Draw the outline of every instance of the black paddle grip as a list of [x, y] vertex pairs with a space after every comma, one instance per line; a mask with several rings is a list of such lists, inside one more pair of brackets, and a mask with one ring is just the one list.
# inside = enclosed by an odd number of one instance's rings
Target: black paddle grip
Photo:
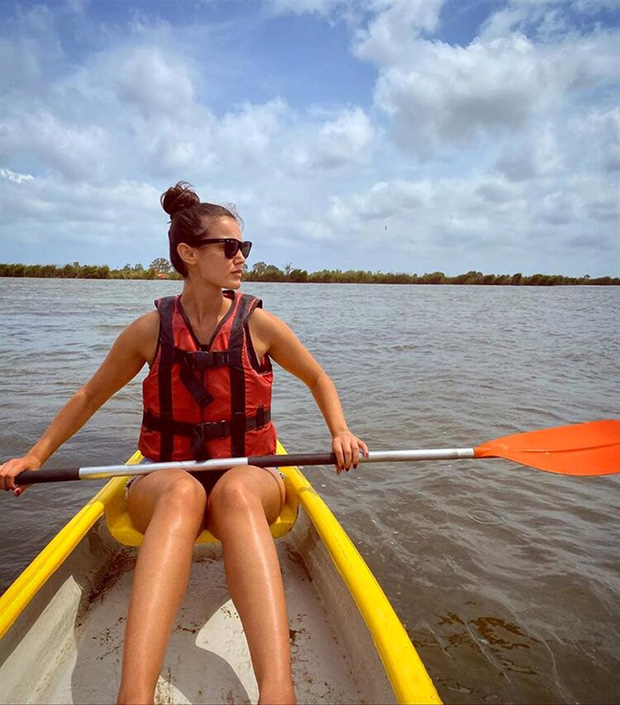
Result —
[[260, 467], [280, 467], [315, 465], [330, 465], [336, 463], [336, 456], [332, 453], [292, 453], [294, 454], [263, 456], [252, 456], [248, 457], [248, 464]]
[[16, 485], [25, 485], [43, 483], [79, 480], [79, 468], [67, 468], [69, 469], [45, 470], [38, 471], [26, 470], [19, 474], [15, 479]]

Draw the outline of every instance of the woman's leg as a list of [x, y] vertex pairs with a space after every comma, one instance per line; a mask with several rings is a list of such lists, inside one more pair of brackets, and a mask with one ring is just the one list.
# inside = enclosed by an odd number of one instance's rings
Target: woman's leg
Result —
[[136, 565], [125, 634], [122, 674], [117, 703], [152, 703], [157, 682], [161, 669], [172, 624], [185, 594], [190, 574], [194, 541], [203, 527], [206, 504], [206, 492], [198, 481], [183, 470], [171, 470], [146, 475], [133, 482], [129, 489], [128, 510], [133, 523], [144, 535]]
[[277, 517], [284, 501], [285, 490], [283, 482], [277, 472], [249, 466], [232, 468], [218, 481], [209, 497], [208, 527], [222, 542], [226, 574], [230, 593], [241, 619], [247, 639], [259, 689], [259, 703], [279, 704], [296, 702], [292, 681], [288, 621], [283, 583], [277, 554], [269, 526]]

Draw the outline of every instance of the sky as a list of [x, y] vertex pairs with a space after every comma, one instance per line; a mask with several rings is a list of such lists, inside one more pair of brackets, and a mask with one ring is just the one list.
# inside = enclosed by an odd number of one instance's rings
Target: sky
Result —
[[243, 236], [255, 243], [247, 266], [259, 261], [313, 271], [331, 269], [419, 273], [441, 271], [451, 276], [471, 270], [496, 273], [620, 276], [620, 0], [56, 0], [47, 2], [0, 0], [0, 262], [107, 264], [116, 269], [168, 256], [167, 217], [159, 203], [160, 194], [179, 180], [191, 182], [202, 201], [234, 205], [245, 223]]

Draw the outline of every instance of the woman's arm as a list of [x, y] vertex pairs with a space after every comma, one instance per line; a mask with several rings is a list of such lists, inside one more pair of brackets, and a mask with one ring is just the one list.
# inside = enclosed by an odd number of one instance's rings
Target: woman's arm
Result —
[[367, 455], [368, 449], [365, 443], [354, 435], [348, 428], [338, 393], [332, 381], [319, 364], [286, 324], [274, 315], [262, 309], [257, 309], [250, 320], [250, 329], [255, 350], [260, 360], [266, 353], [282, 367], [305, 383], [310, 390], [324, 418], [332, 436], [332, 449], [336, 456], [338, 473], [358, 466], [360, 450]]
[[105, 360], [93, 376], [63, 407], [40, 438], [25, 456], [7, 461], [0, 468], [0, 489], [14, 490], [15, 494], [20, 494], [24, 488], [15, 486], [15, 477], [25, 469], [38, 470], [45, 461], [67, 440], [77, 432], [106, 401], [138, 374], [146, 361], [152, 361], [158, 335], [159, 317], [158, 312], [152, 312], [138, 319], [122, 332], [113, 345]]

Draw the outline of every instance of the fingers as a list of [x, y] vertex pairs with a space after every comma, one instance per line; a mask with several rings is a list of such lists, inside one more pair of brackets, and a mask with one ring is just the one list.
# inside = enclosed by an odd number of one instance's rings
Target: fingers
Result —
[[361, 452], [364, 458], [368, 458], [369, 456], [369, 450], [367, 444], [363, 441], [359, 439], [358, 438], [359, 441], [358, 448]]
[[17, 485], [15, 481], [16, 477], [22, 472], [29, 469], [34, 470], [39, 469], [36, 463], [33, 463], [31, 459], [27, 457], [15, 458], [8, 461], [0, 466], [0, 490], [13, 491], [14, 496], [20, 496], [29, 486], [25, 486]]
[[332, 449], [336, 457], [336, 470], [338, 475], [344, 471], [348, 471], [352, 467], [356, 469], [360, 460], [360, 451], [366, 458], [368, 454], [368, 449], [365, 443], [349, 432], [338, 434], [333, 438], [332, 445]]

